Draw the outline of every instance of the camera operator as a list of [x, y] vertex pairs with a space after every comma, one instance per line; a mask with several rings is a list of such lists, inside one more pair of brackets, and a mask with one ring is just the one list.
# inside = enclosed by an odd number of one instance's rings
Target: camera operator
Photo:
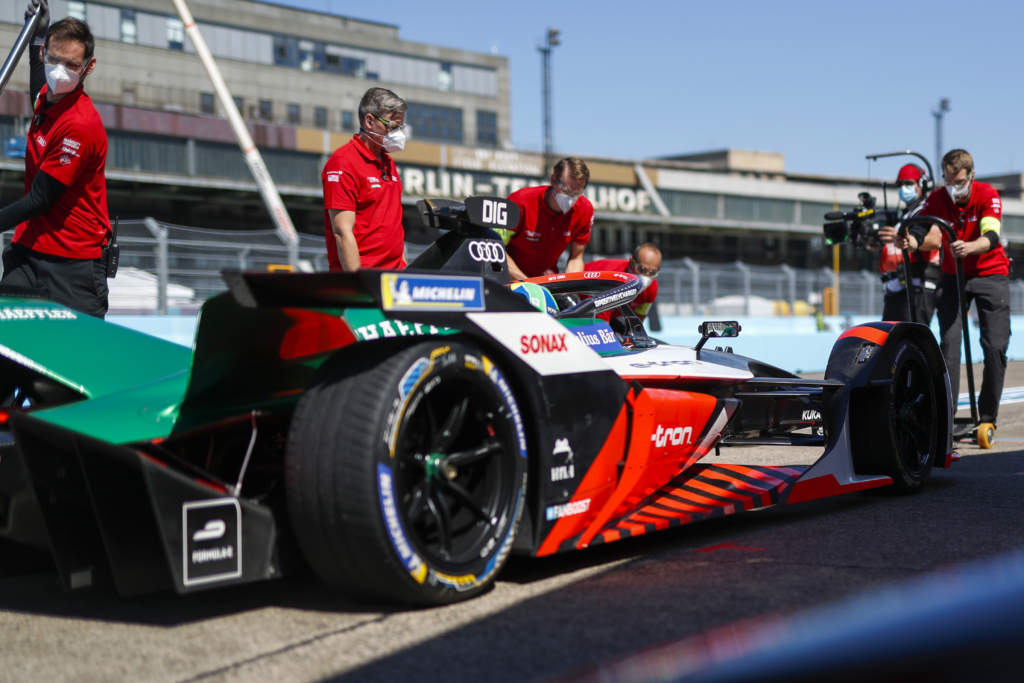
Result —
[[[911, 279], [911, 309], [907, 311], [907, 300], [903, 251], [894, 241], [897, 236], [897, 227], [886, 225], [879, 230], [878, 236], [882, 244], [879, 263], [879, 268], [884, 291], [882, 320], [914, 321], [929, 325], [936, 306], [936, 291], [941, 275], [941, 253], [939, 249], [911, 252], [909, 264]], [[900, 220], [916, 215], [923, 207], [924, 191], [921, 184], [928, 181], [922, 169], [914, 164], [907, 164], [900, 168], [897, 178], [900, 200], [905, 203]]]

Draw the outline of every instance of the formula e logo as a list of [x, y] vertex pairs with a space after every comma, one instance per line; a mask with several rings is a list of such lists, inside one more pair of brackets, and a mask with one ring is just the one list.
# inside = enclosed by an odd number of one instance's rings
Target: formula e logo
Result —
[[520, 338], [520, 351], [522, 354], [555, 353], [567, 352], [568, 348], [566, 344], [566, 333], [560, 334], [544, 334], [522, 335]]
[[552, 453], [552, 457], [553, 463], [561, 459], [566, 464], [553, 464], [550, 470], [550, 477], [552, 482], [564, 481], [575, 477], [575, 470], [573, 462], [574, 455], [568, 438], [556, 438], [555, 444]]
[[506, 253], [502, 243], [495, 241], [471, 241], [468, 246], [468, 251], [471, 258], [475, 261], [489, 263], [503, 263], [506, 259]]
[[676, 446], [692, 443], [692, 426], [682, 427], [666, 428], [659, 424], [655, 432], [650, 438], [656, 447], [660, 448], [669, 444]]
[[193, 541], [205, 541], [218, 539], [224, 536], [227, 526], [223, 519], [212, 519], [207, 521], [204, 527], [193, 534]]
[[492, 200], [483, 200], [482, 205], [482, 221], [487, 223], [504, 226], [507, 225], [507, 206], [505, 203]]

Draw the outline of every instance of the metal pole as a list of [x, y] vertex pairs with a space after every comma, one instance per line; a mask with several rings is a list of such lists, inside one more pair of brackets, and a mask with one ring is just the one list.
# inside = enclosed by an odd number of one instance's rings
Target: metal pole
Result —
[[548, 28], [544, 44], [538, 48], [542, 55], [542, 84], [543, 118], [544, 150], [546, 173], [553, 163], [553, 153], [551, 123], [551, 69], [550, 65], [551, 51], [553, 47], [559, 45], [559, 29]]
[[30, 41], [34, 32], [39, 19], [38, 8], [26, 21], [15, 41], [14, 45], [11, 50], [0, 69], [0, 92], [3, 91], [19, 60]]
[[945, 113], [950, 111], [950, 100], [947, 98], [941, 98], [937, 108], [931, 112], [935, 119], [935, 169], [941, 173], [942, 171], [941, 165], [942, 153], [942, 121]]
[[221, 105], [227, 116], [247, 164], [256, 182], [263, 200], [274, 222], [278, 236], [287, 246], [289, 254], [289, 262], [293, 267], [297, 265], [298, 257], [298, 236], [268, 170], [245, 125], [215, 61], [193, 18], [185, 0], [173, 0], [187, 33], [211, 80]]

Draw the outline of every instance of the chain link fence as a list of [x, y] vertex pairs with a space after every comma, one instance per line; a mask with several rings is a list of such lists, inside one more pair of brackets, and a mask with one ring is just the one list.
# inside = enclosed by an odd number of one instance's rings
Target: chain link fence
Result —
[[[110, 313], [194, 313], [204, 300], [227, 289], [220, 274], [224, 269], [265, 270], [288, 263], [288, 252], [273, 230], [237, 231], [200, 228], [168, 224], [151, 218], [120, 222], [117, 233], [122, 255], [117, 277], [111, 281]], [[658, 310], [661, 315], [741, 316], [801, 315], [812, 313], [827, 287], [835, 288], [836, 280], [832, 269], [809, 270], [780, 266], [758, 266], [737, 262], [727, 264], [699, 262], [686, 258], [664, 261], [659, 278]], [[883, 292], [877, 273], [868, 271], [840, 272], [838, 280], [838, 314], [881, 315]], [[325, 271], [328, 267], [323, 237], [300, 233], [299, 270]], [[1011, 280], [1011, 313], [1024, 314], [1024, 280]], [[408, 242], [406, 251], [411, 260], [425, 247]], [[1, 234], [4, 246], [10, 240], [10, 231]]]

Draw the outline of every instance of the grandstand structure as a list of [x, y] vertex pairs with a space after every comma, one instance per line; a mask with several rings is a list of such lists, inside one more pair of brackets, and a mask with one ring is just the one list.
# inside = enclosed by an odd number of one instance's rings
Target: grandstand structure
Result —
[[[359, 97], [374, 84], [393, 89], [408, 101], [412, 141], [395, 157], [404, 183], [407, 233], [413, 241], [430, 238], [418, 230], [415, 202], [424, 197], [460, 198], [476, 194], [504, 196], [520, 187], [544, 182], [548, 174], [541, 152], [512, 148], [508, 58], [401, 39], [399, 26], [248, 0], [190, 0], [190, 7], [262, 154], [297, 230], [313, 239], [324, 231], [319, 173], [327, 156], [355, 133]], [[206, 74], [170, 2], [163, 0], [110, 1], [50, 0], [52, 17], [71, 15], [87, 20], [97, 38], [98, 69], [86, 83], [107, 127], [110, 144], [107, 175], [110, 212], [124, 221], [152, 218], [175, 225], [237, 231], [265, 230], [272, 226]], [[652, 159], [595, 158], [585, 148], [558, 151], [586, 158], [593, 175], [587, 193], [597, 210], [590, 254], [622, 254], [646, 239], [660, 244], [666, 258], [815, 269], [832, 265], [833, 255], [824, 245], [821, 228], [825, 212], [852, 207], [864, 189], [883, 199], [880, 180], [787, 173], [782, 153], [730, 149]], [[23, 161], [17, 155], [29, 118], [27, 58], [22, 61], [0, 99], [0, 136], [6, 141], [0, 159], [0, 201], [7, 203], [23, 192]], [[1024, 206], [1019, 175], [994, 179], [1005, 195], [1004, 231], [1011, 256], [1024, 254]], [[0, 43], [11, 45], [22, 24], [23, 0], [0, 0]], [[841, 250], [842, 268], [872, 268], [873, 255], [846, 246]], [[889, 189], [887, 201], [894, 205], [897, 194]]]

